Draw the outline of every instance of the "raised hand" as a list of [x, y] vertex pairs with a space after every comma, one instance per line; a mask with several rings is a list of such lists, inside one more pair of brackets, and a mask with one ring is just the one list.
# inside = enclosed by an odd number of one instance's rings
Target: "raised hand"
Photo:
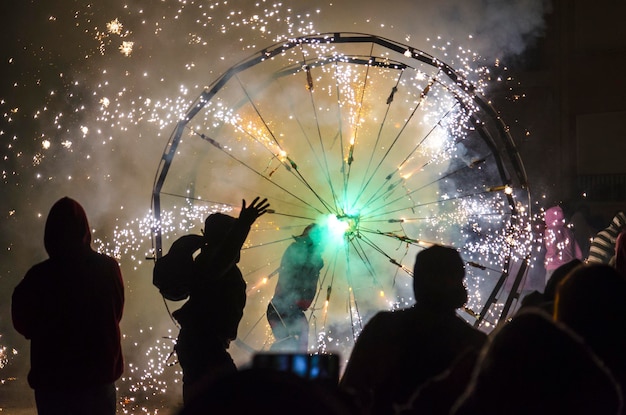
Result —
[[250, 225], [260, 216], [268, 212], [268, 209], [270, 205], [267, 201], [267, 197], [259, 201], [260, 197], [256, 197], [249, 206], [246, 206], [246, 202], [245, 199], [242, 199], [242, 206], [240, 214], [239, 219], [246, 223]]

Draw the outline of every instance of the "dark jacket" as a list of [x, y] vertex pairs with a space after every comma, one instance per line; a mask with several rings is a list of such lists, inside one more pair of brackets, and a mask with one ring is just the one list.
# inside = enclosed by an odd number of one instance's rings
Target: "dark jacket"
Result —
[[236, 339], [238, 327], [246, 302], [246, 283], [237, 264], [240, 258], [240, 251], [250, 230], [250, 225], [241, 220], [219, 214], [214, 214], [209, 218], [219, 218], [213, 224], [205, 227], [206, 238], [207, 242], [195, 260], [196, 284], [192, 287], [189, 300], [179, 310], [172, 313], [183, 329], [192, 329], [197, 337], [217, 337], [226, 349], [232, 340]]
[[364, 401], [372, 400], [371, 414], [393, 414], [393, 405], [404, 404], [417, 389], [432, 377], [443, 372], [466, 353], [477, 353], [486, 342], [487, 336], [470, 325], [455, 313], [454, 309], [437, 311], [422, 305], [416, 305], [411, 308], [392, 312], [386, 311], [379, 312], [367, 323], [356, 342], [341, 381], [342, 388], [357, 396]]
[[84, 209], [75, 201], [67, 197], [59, 200], [51, 209], [47, 219], [44, 240], [49, 259], [33, 266], [14, 290], [12, 301], [12, 315], [14, 328], [31, 341], [31, 369], [27, 379], [33, 389], [53, 389], [59, 386], [86, 387], [110, 383], [118, 379], [123, 371], [123, 362], [119, 324], [122, 317], [124, 301], [124, 288], [119, 264], [112, 258], [96, 252], [90, 247], [91, 235]]

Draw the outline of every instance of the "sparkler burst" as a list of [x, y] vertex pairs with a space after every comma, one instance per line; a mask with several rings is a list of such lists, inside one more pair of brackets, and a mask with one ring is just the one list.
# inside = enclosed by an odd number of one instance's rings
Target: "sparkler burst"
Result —
[[[311, 350], [348, 352], [364, 322], [377, 310], [411, 305], [410, 273], [416, 251], [434, 242], [457, 246], [467, 263], [470, 311], [479, 315], [504, 272], [515, 273], [527, 251], [529, 204], [524, 174], [509, 136], [483, 95], [495, 77], [484, 64], [485, 42], [470, 35], [485, 28], [479, 18], [473, 25], [445, 24], [444, 17], [458, 13], [456, 1], [415, 5], [410, 0], [363, 8], [348, 0], [313, 8], [296, 1], [274, 2], [263, 0], [244, 5], [226, 1], [164, 0], [156, 3], [142, 0], [131, 3], [13, 3], [2, 33], [9, 41], [1, 53], [4, 77], [0, 91], [0, 149], [3, 223], [0, 267], [6, 308], [13, 288], [31, 264], [45, 257], [40, 241], [47, 208], [65, 194], [82, 202], [90, 218], [96, 248], [119, 259], [127, 286], [127, 302], [123, 325], [127, 369], [117, 388], [125, 414], [166, 413], [158, 394], [179, 399], [178, 367], [164, 363], [176, 331], [151, 280], [152, 260], [179, 235], [199, 232], [205, 216], [216, 211], [237, 215], [242, 198], [267, 195], [274, 210], [256, 223], [241, 256], [250, 295], [238, 341], [230, 347], [237, 364], [247, 364], [252, 352], [266, 348], [273, 341], [262, 312], [271, 298], [279, 259], [290, 240], [315, 220], [336, 230], [324, 253], [325, 266], [311, 317]], [[0, 326], [0, 369], [11, 368], [20, 358], [27, 367], [27, 353], [10, 326]], [[525, 37], [544, 6], [537, 0], [517, 35]], [[493, 325], [505, 305], [495, 304], [482, 316], [466, 315]], [[348, 24], [352, 30], [376, 35], [334, 32]], [[162, 180], [160, 188], [151, 188], [155, 171]], [[495, 8], [519, 15], [517, 5]], [[514, 39], [499, 32], [493, 39]], [[154, 194], [160, 205], [149, 205]]]
[[[467, 310], [477, 325], [497, 322], [498, 316], [488, 299], [514, 263], [525, 256], [524, 236], [526, 219], [523, 207], [530, 204], [523, 165], [504, 126], [476, 87], [451, 67], [420, 50], [385, 38], [355, 33], [332, 33], [299, 37], [271, 45], [226, 71], [198, 97], [179, 121], [165, 149], [154, 186], [155, 248], [157, 257], [179, 233], [170, 233], [160, 224], [162, 212], [169, 222], [179, 203], [215, 208], [216, 202], [236, 212], [242, 196], [269, 198], [273, 211], [256, 223], [244, 248], [240, 266], [247, 280], [254, 286], [240, 329], [243, 352], [263, 350], [272, 342], [264, 319], [265, 309], [272, 296], [279, 260], [292, 238], [313, 221], [326, 226], [333, 237], [325, 241], [326, 264], [309, 317], [311, 337], [319, 340], [309, 348], [313, 352], [335, 349], [346, 355], [369, 316], [376, 311], [412, 304], [411, 271], [416, 252], [435, 243], [457, 247], [466, 261], [472, 299]], [[182, 217], [173, 222], [192, 222]]]

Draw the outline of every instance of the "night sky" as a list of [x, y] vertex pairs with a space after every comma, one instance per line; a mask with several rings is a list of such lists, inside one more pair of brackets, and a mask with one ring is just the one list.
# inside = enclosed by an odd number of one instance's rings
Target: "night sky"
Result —
[[[0, 51], [0, 175], [0, 381], [9, 379], [29, 394], [24, 382], [28, 367], [28, 343], [13, 330], [10, 318], [10, 298], [13, 288], [32, 265], [47, 258], [43, 246], [43, 227], [49, 207], [62, 196], [74, 197], [85, 207], [93, 231], [94, 247], [119, 258], [127, 288], [127, 302], [123, 325], [128, 366], [118, 396], [134, 396], [130, 391], [138, 384], [149, 384], [151, 391], [165, 389], [164, 398], [152, 398], [145, 408], [158, 408], [162, 399], [178, 400], [177, 368], [163, 368], [149, 360], [166, 358], [172, 342], [161, 337], [176, 334], [159, 295], [151, 284], [152, 261], [146, 260], [151, 248], [151, 234], [145, 224], [150, 216], [152, 186], [162, 152], [177, 120], [202, 90], [231, 66], [265, 46], [290, 38], [318, 32], [348, 31], [374, 34], [417, 47], [452, 65], [468, 65], [466, 56], [459, 57], [459, 50], [471, 50], [476, 68], [505, 63], [523, 53], [528, 44], [543, 34], [545, 14], [550, 12], [549, 2], [540, 0], [404, 1], [372, 1], [366, 8], [363, 1], [316, 2], [316, 7], [303, 6], [301, 1], [270, 2], [142, 0], [124, 3], [116, 1], [94, 3], [62, 0], [55, 2], [10, 0], [1, 3], [3, 45]], [[125, 407], [132, 411], [144, 405], [130, 403]]]

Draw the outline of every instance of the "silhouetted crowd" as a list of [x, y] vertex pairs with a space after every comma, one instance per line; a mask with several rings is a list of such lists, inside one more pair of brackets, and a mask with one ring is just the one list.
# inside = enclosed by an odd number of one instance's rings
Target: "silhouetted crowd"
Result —
[[[246, 284], [237, 265], [242, 247], [254, 222], [270, 210], [268, 200], [257, 198], [248, 205], [244, 199], [238, 218], [219, 213], [207, 216], [203, 235], [186, 235], [173, 243], [168, 253], [155, 263], [154, 282], [165, 298], [188, 301], [172, 314], [181, 327], [175, 348], [183, 373], [183, 415], [200, 414], [473, 415], [518, 414], [626, 414], [624, 399], [626, 379], [626, 213], [618, 212], [609, 225], [584, 241], [577, 238], [559, 205], [545, 210], [544, 254], [545, 287], [523, 297], [517, 310], [489, 333], [468, 323], [456, 313], [469, 300], [464, 280], [466, 263], [455, 248], [434, 244], [417, 252], [413, 272], [414, 305], [405, 309], [378, 312], [364, 326], [340, 376], [338, 356], [308, 354], [308, 325], [304, 313], [311, 304], [324, 263], [321, 254], [323, 228], [317, 224], [308, 225], [283, 254], [275, 293], [267, 308], [267, 319], [276, 340], [269, 353], [258, 353], [249, 367], [237, 369], [227, 349], [235, 338], [246, 302]], [[28, 380], [34, 391], [39, 414], [115, 414], [116, 400], [114, 382], [121, 376], [123, 367], [119, 328], [124, 301], [123, 284], [119, 267], [113, 259], [93, 251], [87, 217], [81, 205], [66, 197], [54, 204], [46, 222], [44, 242], [50, 258], [32, 267], [14, 291], [12, 313], [15, 328], [31, 341], [31, 369]]]

